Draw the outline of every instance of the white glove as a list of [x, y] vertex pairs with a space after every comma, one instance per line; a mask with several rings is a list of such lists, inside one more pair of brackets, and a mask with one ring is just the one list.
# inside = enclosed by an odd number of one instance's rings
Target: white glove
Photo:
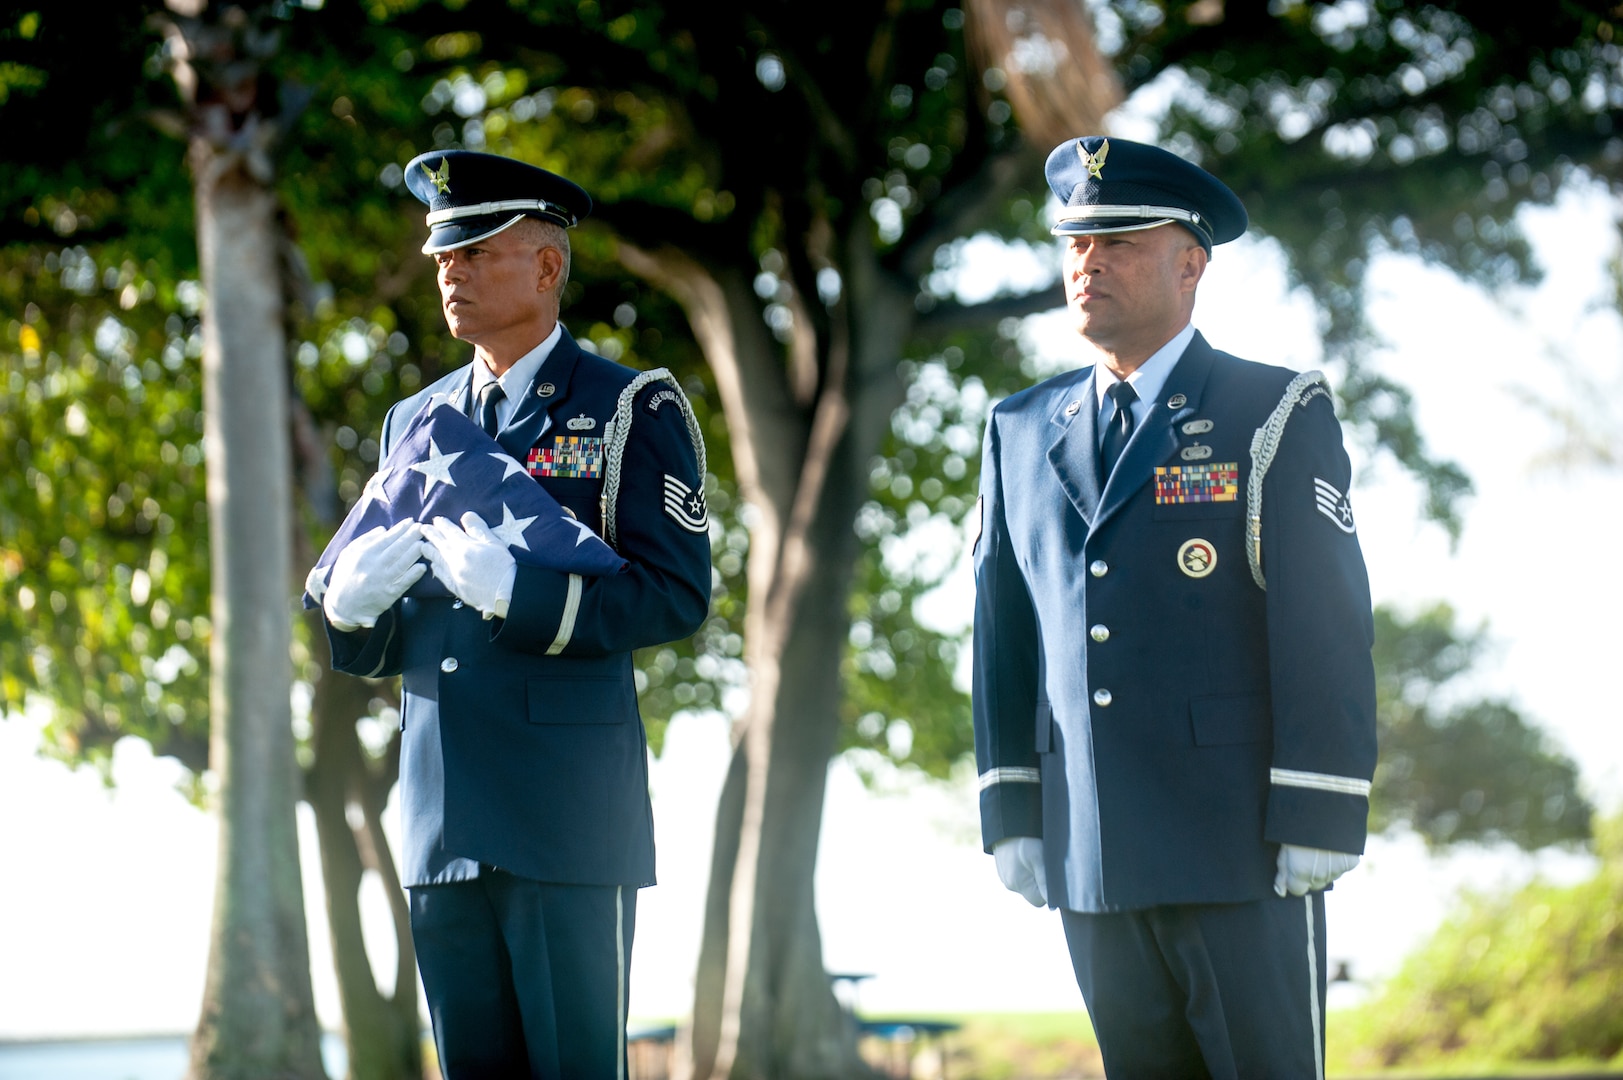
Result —
[[387, 529], [379, 526], [353, 539], [334, 561], [322, 599], [322, 607], [329, 622], [341, 632], [374, 626], [381, 613], [393, 605], [429, 568], [421, 561], [425, 552], [421, 529], [417, 522], [406, 518]]
[[461, 528], [442, 516], [421, 527], [427, 548], [426, 555], [437, 577], [459, 598], [478, 609], [486, 619], [506, 616], [516, 577], [516, 563], [508, 548], [479, 515], [470, 511], [461, 516]]
[[1359, 855], [1282, 843], [1277, 860], [1278, 871], [1274, 884], [1274, 891], [1279, 896], [1302, 896], [1309, 892], [1324, 889], [1342, 875], [1356, 866], [1360, 859]]
[[1008, 837], [994, 844], [992, 852], [1000, 880], [1010, 890], [1018, 893], [1034, 906], [1043, 907], [1047, 905], [1046, 872], [1042, 840], [1031, 837]]

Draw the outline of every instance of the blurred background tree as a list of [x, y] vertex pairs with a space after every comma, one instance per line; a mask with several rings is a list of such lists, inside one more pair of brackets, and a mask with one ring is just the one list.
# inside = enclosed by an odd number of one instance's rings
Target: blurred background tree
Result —
[[[1393, 250], [1438, 262], [1491, 289], [1535, 276], [1513, 214], [1577, 181], [1618, 182], [1619, 52], [1604, 8], [1563, 2], [1552, 13], [1374, 0], [1244, 6], [1115, 0], [1088, 5], [1097, 37], [1072, 3], [897, 3], [833, 8], [582, 2], [496, 5], [399, 0], [371, 5], [255, 4], [282, 33], [263, 93], [310, 97], [277, 161], [302, 572], [376, 464], [378, 423], [387, 404], [467, 359], [446, 336], [401, 168], [417, 151], [454, 145], [516, 154], [580, 180], [600, 203], [581, 230], [564, 319], [583, 344], [636, 367], [666, 365], [683, 377], [710, 440], [717, 582], [712, 618], [694, 639], [638, 657], [643, 709], [656, 742], [673, 711], [718, 706], [736, 719], [737, 755], [721, 808], [692, 1048], [700, 1072], [852, 1075], [854, 1052], [823, 975], [811, 888], [826, 762], [852, 746], [943, 775], [969, 748], [968, 703], [953, 678], [964, 633], [929, 625], [917, 604], [953, 566], [975, 485], [979, 427], [991, 402], [1038, 373], [1018, 344], [1018, 316], [1061, 305], [1059, 287], [989, 282], [978, 234], [1049, 260], [1041, 161], [1051, 144], [1086, 127], [1119, 97], [1160, 120], [1160, 140], [1229, 180], [1321, 308], [1328, 361], [1356, 436], [1421, 476], [1435, 518], [1453, 530], [1466, 477], [1426, 453], [1402, 387], [1373, 374], [1361, 295], [1369, 258]], [[50, 752], [105, 763], [112, 741], [133, 733], [202, 770], [206, 743], [207, 605], [195, 225], [179, 144], [155, 138], [153, 124], [178, 105], [148, 4], [128, 4], [117, 19], [71, 22], [43, 5], [7, 4], [0, 19], [0, 118], [26, 157], [0, 174], [0, 295], [5, 296], [0, 436], [20, 465], [0, 477], [0, 677], [8, 709], [37, 694], [55, 703]], [[294, 716], [316, 819], [354, 1075], [412, 1075], [416, 1006], [412, 956], [380, 814], [397, 769], [395, 688], [324, 677], [323, 637], [306, 629], [294, 646], [307, 707]], [[1378, 776], [1377, 813], [1443, 841], [1500, 834], [1529, 844], [1581, 835], [1585, 807], [1569, 788], [1553, 823], [1545, 815], [1572, 773], [1507, 716], [1434, 706], [1426, 697], [1447, 680], [1422, 660], [1384, 684], [1383, 735], [1411, 767]], [[378, 990], [359, 933], [357, 890], [372, 872], [395, 900], [400, 955], [392, 995]], [[1514, 758], [1492, 784], [1442, 771], [1457, 755], [1430, 753], [1457, 723]]]
[[1558, 886], [1539, 880], [1506, 895], [1483, 894], [1469, 897], [1427, 943], [1411, 956], [1371, 1003], [1346, 1016], [1337, 1038], [1339, 1071], [1357, 1072], [1387, 1068], [1425, 1069], [1430, 1073], [1487, 1075], [1526, 1062], [1561, 1062], [1567, 1070], [1591, 1070], [1615, 1065], [1623, 1050], [1623, 905], [1623, 817], [1602, 821], [1594, 842], [1600, 865], [1595, 876], [1574, 886]]

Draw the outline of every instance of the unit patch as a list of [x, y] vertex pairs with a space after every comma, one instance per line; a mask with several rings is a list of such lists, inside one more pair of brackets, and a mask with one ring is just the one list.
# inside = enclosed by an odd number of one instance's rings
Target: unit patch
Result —
[[1186, 575], [1192, 578], [1203, 578], [1213, 571], [1217, 563], [1217, 554], [1211, 542], [1200, 538], [1191, 538], [1183, 543], [1178, 550], [1177, 559], [1179, 569]]
[[535, 447], [529, 453], [527, 467], [530, 474], [536, 477], [575, 478], [595, 479], [601, 476], [604, 456], [603, 439], [595, 437], [567, 436], [559, 435], [554, 437], [552, 445]]
[[1319, 512], [1328, 518], [1344, 533], [1351, 534], [1355, 532], [1355, 524], [1349, 498], [1325, 480], [1314, 477], [1316, 507]]
[[701, 491], [696, 491], [674, 476], [664, 474], [664, 511], [685, 530], [695, 533], [707, 532], [708, 522], [707, 506]]
[[1237, 462], [1163, 467], [1155, 468], [1155, 501], [1156, 505], [1191, 503], [1232, 502], [1237, 500], [1239, 472]]

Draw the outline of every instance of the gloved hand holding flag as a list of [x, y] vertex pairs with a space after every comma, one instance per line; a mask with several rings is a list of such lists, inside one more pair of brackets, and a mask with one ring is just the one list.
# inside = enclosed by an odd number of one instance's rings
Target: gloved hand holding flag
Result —
[[[470, 511], [489, 523], [488, 531], [503, 542], [518, 563], [584, 575], [605, 576], [623, 571], [626, 562], [584, 524], [568, 514], [538, 482], [478, 426], [447, 402], [421, 410], [371, 480], [306, 579], [305, 607], [320, 606], [332, 565], [350, 541], [380, 526], [387, 528], [407, 519], [429, 524], [439, 517], [457, 523]], [[424, 574], [405, 593], [414, 596], [447, 596], [450, 592], [435, 574]]]

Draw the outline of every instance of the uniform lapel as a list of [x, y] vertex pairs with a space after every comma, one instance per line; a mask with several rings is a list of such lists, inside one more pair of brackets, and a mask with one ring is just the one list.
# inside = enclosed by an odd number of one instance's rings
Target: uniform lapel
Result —
[[1167, 463], [1178, 448], [1177, 425], [1196, 411], [1212, 361], [1211, 350], [1198, 331], [1166, 380], [1156, 401], [1152, 402], [1145, 418], [1134, 431], [1102, 493], [1096, 519], [1089, 524], [1095, 529], [1125, 505], [1150, 479], [1156, 467]]
[[1100, 500], [1098, 456], [1097, 399], [1093, 384], [1092, 366], [1079, 370], [1076, 377], [1059, 396], [1049, 419], [1059, 432], [1048, 450], [1048, 458], [1066, 496], [1091, 529]]
[[523, 463], [527, 458], [529, 451], [553, 426], [551, 409], [567, 400], [570, 384], [580, 356], [580, 348], [565, 328], [559, 340], [540, 368], [535, 379], [527, 389], [497, 440], [509, 455]]

